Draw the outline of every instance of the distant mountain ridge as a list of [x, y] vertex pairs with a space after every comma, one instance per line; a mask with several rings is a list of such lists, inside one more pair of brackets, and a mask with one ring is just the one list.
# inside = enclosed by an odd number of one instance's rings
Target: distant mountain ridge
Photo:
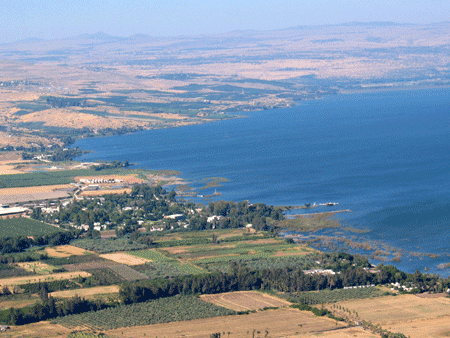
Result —
[[7, 43], [0, 43], [1, 44], [10, 44], [31, 43], [57, 41], [74, 40], [87, 40], [116, 41], [127, 41], [164, 39], [183, 38], [199, 38], [208, 36], [221, 37], [219, 36], [247, 35], [295, 30], [304, 29], [318, 29], [330, 27], [355, 27], [360, 26], [368, 28], [371, 27], [386, 27], [409, 26], [430, 26], [449, 25], [450, 21], [437, 22], [427, 24], [405, 23], [399, 23], [387, 21], [376, 21], [372, 22], [349, 22], [337, 24], [311, 25], [301, 25], [271, 30], [257, 30], [253, 29], [241, 30], [236, 30], [213, 34], [214, 35], [204, 34], [175, 36], [160, 36], [138, 33], [125, 37], [111, 35], [103, 32], [90, 33], [86, 33], [59, 39], [44, 39], [36, 37], [30, 37]]

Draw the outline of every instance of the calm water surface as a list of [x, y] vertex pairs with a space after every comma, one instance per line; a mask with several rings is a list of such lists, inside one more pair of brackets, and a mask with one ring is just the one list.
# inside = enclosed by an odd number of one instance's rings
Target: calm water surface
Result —
[[[341, 214], [342, 222], [357, 228], [371, 230], [366, 234], [355, 236], [380, 242], [404, 250], [405, 254], [398, 266], [406, 271], [428, 268], [443, 275], [449, 275], [447, 270], [436, 270], [439, 263], [450, 262], [450, 234], [448, 230], [450, 218], [450, 89], [428, 89], [424, 90], [395, 91], [332, 96], [321, 100], [302, 102], [294, 108], [248, 113], [246, 118], [186, 127], [146, 131], [128, 135], [80, 140], [74, 145], [94, 152], [83, 156], [83, 160], [127, 160], [142, 168], [179, 170], [194, 188], [201, 187], [204, 177], [225, 177], [230, 181], [218, 188], [221, 199], [238, 201], [243, 200], [278, 205], [297, 205], [308, 203], [339, 202], [339, 209], [351, 209], [353, 213]], [[405, 252], [420, 252], [444, 254], [438, 259], [409, 257]], [[206, 195], [215, 191], [201, 191]]]

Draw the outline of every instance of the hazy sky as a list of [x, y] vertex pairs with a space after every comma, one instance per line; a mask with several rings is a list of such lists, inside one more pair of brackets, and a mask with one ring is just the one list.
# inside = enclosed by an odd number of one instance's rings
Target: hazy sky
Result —
[[332, 24], [357, 21], [363, 22], [376, 21], [392, 21], [400, 23], [427, 23], [450, 21], [450, 0], [444, 0], [276, 0], [92, 0], [0, 0], [0, 42], [8, 42], [30, 37], [49, 39], [67, 37], [85, 33], [105, 32], [112, 35], [127, 36], [139, 33], [159, 36], [211, 34], [246, 29], [268, 30], [301, 25], [311, 25]]

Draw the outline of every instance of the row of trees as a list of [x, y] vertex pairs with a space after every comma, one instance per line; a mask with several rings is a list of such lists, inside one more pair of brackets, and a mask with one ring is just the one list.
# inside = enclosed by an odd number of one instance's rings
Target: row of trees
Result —
[[[57, 232], [57, 233], [42, 235], [44, 236], [26, 237], [22, 236], [16, 237], [10, 237], [0, 238], [0, 254], [3, 255], [17, 252], [21, 252], [32, 246], [41, 246], [46, 245], [55, 246], [60, 245], [69, 244], [71, 240], [77, 236], [77, 233], [73, 231], [72, 232], [66, 231]], [[1, 262], [1, 256], [0, 259]]]

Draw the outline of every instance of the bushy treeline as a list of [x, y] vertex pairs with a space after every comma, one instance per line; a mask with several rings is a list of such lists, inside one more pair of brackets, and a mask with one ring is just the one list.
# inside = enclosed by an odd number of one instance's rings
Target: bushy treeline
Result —
[[106, 303], [99, 299], [91, 301], [75, 296], [69, 299], [57, 303], [54, 298], [47, 295], [45, 299], [32, 306], [20, 309], [11, 308], [7, 310], [0, 311], [0, 322], [9, 325], [22, 325], [72, 314], [77, 314], [92, 311], [96, 311], [108, 307]]
[[[208, 207], [203, 215], [198, 215], [190, 219], [190, 229], [195, 230], [237, 228], [244, 227], [245, 225], [250, 224], [257, 230], [268, 230], [267, 218], [278, 220], [284, 219], [282, 208], [267, 205], [263, 203], [250, 204], [246, 201], [241, 202], [220, 201], [209, 203]], [[221, 216], [208, 224], [206, 216], [210, 215]]]
[[[32, 246], [38, 246], [49, 245], [54, 246], [68, 244], [77, 235], [73, 232], [66, 231], [62, 231], [56, 233], [43, 235], [43, 236], [26, 237], [22, 236], [18, 237], [12, 237], [0, 238], [0, 254], [3, 255], [10, 253], [21, 252]], [[0, 257], [0, 261], [2, 261], [2, 257]]]
[[46, 102], [53, 108], [77, 107], [87, 107], [88, 105], [86, 100], [84, 99], [77, 98], [57, 97], [49, 96], [47, 97], [46, 98]]

